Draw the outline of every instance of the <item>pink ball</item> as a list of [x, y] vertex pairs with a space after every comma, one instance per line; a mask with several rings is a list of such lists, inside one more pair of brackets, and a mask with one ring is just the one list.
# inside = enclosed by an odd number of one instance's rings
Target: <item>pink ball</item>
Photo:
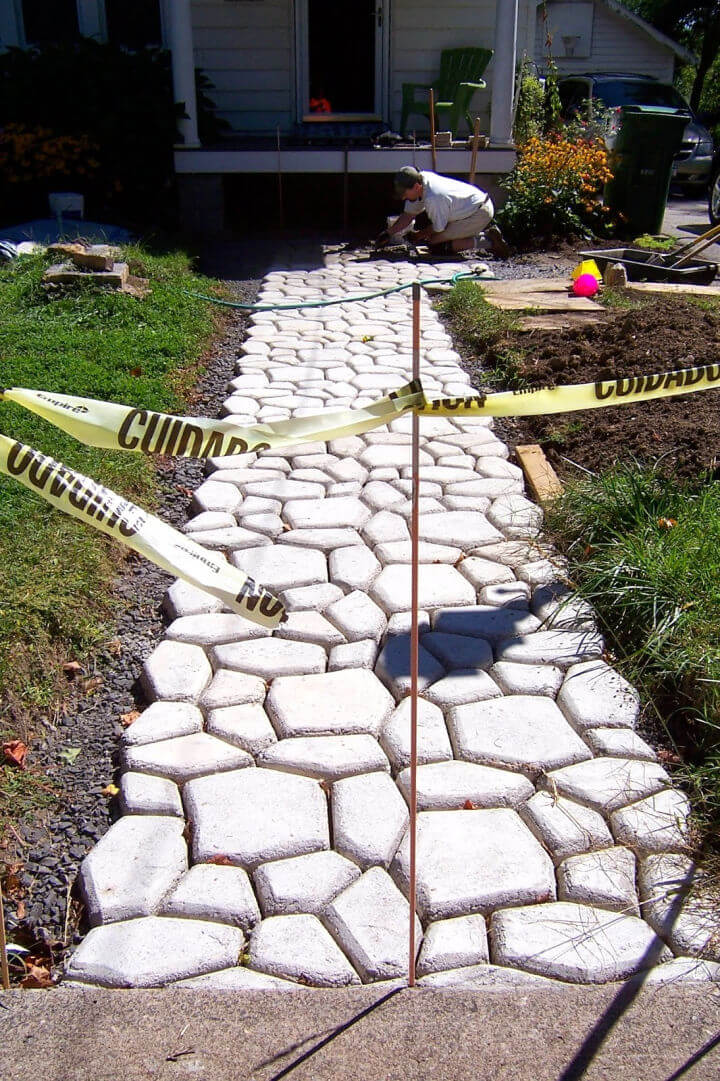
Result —
[[582, 297], [593, 297], [599, 292], [599, 284], [596, 278], [590, 273], [580, 274], [574, 282], [572, 287], [572, 291], [575, 296]]

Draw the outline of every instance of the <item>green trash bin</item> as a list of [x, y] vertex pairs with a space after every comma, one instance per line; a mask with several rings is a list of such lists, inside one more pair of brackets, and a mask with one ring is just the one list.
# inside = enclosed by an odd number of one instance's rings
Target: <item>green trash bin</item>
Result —
[[677, 110], [643, 106], [623, 106], [617, 136], [608, 139], [609, 153], [609, 167], [614, 176], [605, 186], [604, 203], [617, 213], [621, 214], [627, 227], [637, 233], [657, 234], [661, 230], [667, 199], [674, 157], [680, 147], [684, 130], [689, 121], [687, 113]]

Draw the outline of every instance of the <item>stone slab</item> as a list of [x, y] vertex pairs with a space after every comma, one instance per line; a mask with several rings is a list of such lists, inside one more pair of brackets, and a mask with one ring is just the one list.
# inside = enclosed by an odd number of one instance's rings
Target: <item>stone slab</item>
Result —
[[600, 635], [592, 631], [571, 631], [551, 630], [532, 633], [522, 633], [499, 643], [497, 651], [497, 660], [533, 664], [549, 664], [564, 668], [568, 668], [577, 663], [599, 658], [604, 650], [604, 641]]
[[[281, 597], [287, 612], [315, 610], [321, 612], [329, 605], [343, 596], [343, 590], [337, 585], [327, 582], [308, 586], [290, 588], [282, 592]], [[332, 558], [335, 553], [330, 553], [330, 565], [332, 568]], [[363, 547], [351, 550], [366, 551]]]
[[458, 634], [447, 634], [436, 630], [423, 635], [423, 648], [434, 655], [441, 663], [448, 673], [458, 670], [470, 671], [487, 668], [492, 664], [493, 658], [492, 650], [488, 642], [481, 638], [465, 636]]
[[480, 915], [468, 915], [431, 923], [425, 934], [415, 972], [420, 977], [433, 973], [486, 964], [489, 959], [489, 951], [486, 926], [484, 917]]
[[163, 699], [168, 700], [190, 702], [196, 701], [212, 678], [212, 670], [204, 651], [199, 646], [176, 642], [164, 641], [157, 646], [144, 663], [141, 680], [144, 690], [151, 701]]
[[263, 702], [266, 694], [266, 687], [264, 681], [258, 677], [221, 668], [217, 671], [210, 684], [203, 693], [199, 701], [201, 708], [207, 711], [238, 705]]
[[420, 539], [428, 542], [451, 545], [468, 551], [478, 546], [502, 539], [502, 534], [489, 522], [484, 514], [470, 511], [446, 511], [425, 516], [421, 519], [419, 529]]
[[[441, 709], [422, 698], [418, 698], [417, 721], [417, 762], [422, 763], [445, 761], [452, 758], [452, 751]], [[402, 700], [385, 723], [380, 738], [380, 742], [390, 761], [394, 770], [401, 770], [410, 764], [411, 742], [411, 701], [409, 697]]]
[[123, 730], [122, 741], [127, 746], [137, 746], [203, 731], [203, 716], [199, 708], [191, 703], [181, 702], [159, 701], [153, 703], [128, 727]]
[[668, 942], [675, 953], [686, 956], [701, 956], [706, 960], [720, 962], [720, 946], [718, 942], [718, 918], [716, 888], [687, 856], [679, 854], [651, 854], [640, 862], [638, 878], [643, 916], [661, 938]]
[[690, 844], [690, 804], [684, 793], [671, 789], [664, 789], [652, 795], [615, 811], [610, 818], [611, 828], [618, 842], [644, 853], [685, 852]]
[[336, 943], [316, 916], [309, 914], [272, 916], [262, 921], [253, 934], [249, 945], [248, 962], [255, 970], [282, 978], [295, 980], [311, 986], [326, 987], [344, 986], [359, 983], [360, 979]]
[[387, 868], [394, 857], [408, 822], [408, 809], [392, 779], [384, 771], [345, 778], [332, 785], [331, 802], [333, 841], [335, 849], [364, 869], [377, 865]]
[[490, 668], [490, 675], [505, 694], [512, 695], [542, 695], [554, 698], [563, 681], [564, 673], [560, 668], [550, 665], [533, 665], [508, 662], [498, 662]]
[[285, 676], [318, 673], [325, 671], [327, 659], [326, 651], [322, 646], [283, 639], [270, 638], [215, 647], [212, 652], [215, 666], [242, 672], [247, 675], [254, 675], [268, 681], [280, 676]]
[[639, 697], [636, 690], [621, 676], [600, 659], [571, 666], [557, 697], [558, 704], [574, 727], [581, 732], [594, 727], [634, 727], [639, 713]]
[[346, 641], [345, 636], [321, 613], [317, 611], [298, 611], [289, 613], [275, 632], [276, 638], [310, 644], [321, 645], [326, 651]]
[[208, 713], [207, 732], [255, 756], [277, 741], [277, 737], [265, 711], [259, 702], [255, 702], [212, 709]]
[[368, 734], [343, 735], [285, 738], [258, 757], [258, 765], [292, 774], [298, 774], [327, 781], [335, 781], [345, 777], [382, 770], [389, 770], [388, 760], [376, 740]]
[[[420, 811], [509, 807], [518, 807], [534, 794], [534, 787], [527, 778], [509, 771], [461, 761], [446, 761], [420, 765], [417, 770], [417, 804]], [[410, 800], [410, 770], [406, 768], [398, 775], [397, 782], [406, 799]]]
[[484, 639], [488, 642], [496, 644], [515, 634], [527, 634], [539, 628], [540, 623], [534, 616], [515, 609], [501, 609], [495, 606], [470, 604], [470, 606], [436, 611], [433, 622], [434, 630], [443, 633]]
[[331, 900], [360, 876], [361, 872], [358, 866], [334, 850], [313, 853], [263, 864], [255, 870], [253, 877], [263, 915], [269, 916], [305, 913], [320, 915]]
[[188, 918], [216, 921], [240, 927], [247, 931], [260, 920], [260, 911], [248, 875], [242, 868], [209, 864], [195, 864], [182, 878], [163, 901], [160, 910], [163, 914]]
[[569, 856], [611, 846], [614, 840], [605, 820], [597, 811], [551, 792], [540, 791], [533, 795], [519, 811], [524, 822], [547, 849], [557, 864]]
[[127, 772], [121, 777], [119, 803], [124, 815], [170, 815], [183, 818], [184, 814], [178, 786], [167, 779], [133, 772]]
[[[468, 582], [453, 567], [442, 564], [421, 564], [419, 572], [419, 605], [422, 609], [431, 610], [448, 606], [471, 604], [475, 599], [475, 592]], [[397, 564], [384, 567], [370, 588], [370, 595], [388, 615], [408, 609], [409, 604], [412, 567], [407, 564]]]
[[378, 646], [375, 640], [368, 639], [355, 642], [347, 643], [333, 647], [328, 660], [328, 672], [359, 668], [374, 669], [378, 653]]
[[271, 633], [270, 629], [233, 613], [209, 613], [182, 617], [173, 621], [166, 630], [167, 637], [171, 640], [189, 643], [205, 647], [237, 641], [241, 641], [264, 637], [268, 637]]
[[351, 591], [357, 590], [367, 591], [381, 570], [381, 564], [371, 550], [363, 545], [335, 548], [329, 555], [329, 575], [332, 582], [339, 586]]
[[668, 775], [659, 764], [640, 760], [603, 757], [581, 762], [552, 771], [542, 778], [542, 787], [549, 791], [558, 793], [602, 812], [607, 813], [628, 806], [667, 787], [669, 782]]
[[372, 672], [365, 669], [353, 669], [326, 674], [279, 678], [275, 680], [268, 695], [266, 707], [280, 737], [367, 733], [377, 736], [394, 706], [393, 698]]
[[227, 855], [232, 863], [251, 869], [267, 861], [300, 855], [329, 848], [329, 829], [326, 797], [318, 784], [306, 777], [298, 777], [263, 769], [250, 769], [191, 781], [185, 788], [184, 797], [188, 816], [193, 832], [193, 856], [196, 863]]
[[125, 749], [123, 756], [125, 767], [129, 770], [161, 776], [180, 784], [205, 775], [252, 766], [254, 761], [247, 752], [207, 733], [202, 732]]
[[635, 857], [629, 849], [618, 846], [594, 852], [570, 857], [558, 865], [558, 899], [596, 906], [639, 916], [638, 901], [635, 885], [636, 875]]
[[[410, 671], [410, 634], [394, 634], [387, 637], [376, 664], [375, 671], [380, 679], [398, 701], [410, 691], [411, 680]], [[420, 645], [418, 651], [418, 689], [421, 694], [429, 686], [445, 676], [445, 670], [438, 660]]]
[[233, 555], [232, 562], [255, 580], [274, 592], [328, 581], [326, 558], [323, 553], [309, 548], [276, 545], [246, 550]]

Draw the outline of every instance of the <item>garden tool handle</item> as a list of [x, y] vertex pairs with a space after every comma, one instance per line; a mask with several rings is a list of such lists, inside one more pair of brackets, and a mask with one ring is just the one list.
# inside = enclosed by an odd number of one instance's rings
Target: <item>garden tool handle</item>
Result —
[[720, 224], [714, 226], [710, 229], [679, 249], [675, 254], [675, 261], [670, 265], [673, 267], [679, 267], [708, 246], [720, 235]]

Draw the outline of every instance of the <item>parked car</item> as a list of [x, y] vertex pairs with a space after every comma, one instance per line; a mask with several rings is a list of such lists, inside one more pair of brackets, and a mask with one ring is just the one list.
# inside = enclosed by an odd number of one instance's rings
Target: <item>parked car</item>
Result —
[[700, 124], [687, 103], [674, 86], [647, 76], [619, 73], [594, 73], [568, 76], [559, 80], [559, 91], [563, 116], [568, 118], [578, 114], [587, 115], [589, 101], [598, 101], [608, 108], [617, 109], [629, 105], [666, 108], [683, 112], [688, 118], [680, 149], [675, 158], [673, 169], [673, 182], [693, 192], [703, 192], [709, 183], [713, 162], [713, 141], [709, 132]]
[[720, 146], [714, 152], [709, 190], [708, 203], [709, 217], [712, 225], [716, 225], [720, 224]]

